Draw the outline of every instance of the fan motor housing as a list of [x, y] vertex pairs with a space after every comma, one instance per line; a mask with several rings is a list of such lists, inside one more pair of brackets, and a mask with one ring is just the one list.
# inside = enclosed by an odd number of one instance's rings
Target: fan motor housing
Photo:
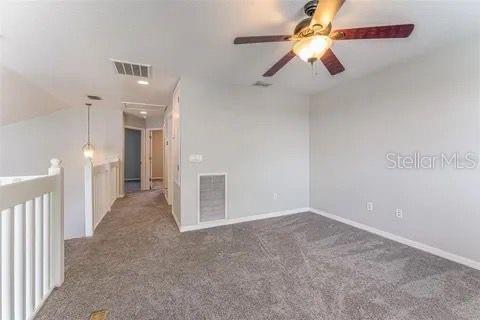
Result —
[[310, 36], [314, 34], [329, 35], [331, 31], [332, 27], [331, 23], [327, 26], [323, 28], [320, 26], [316, 25], [317, 28], [311, 28], [310, 25], [312, 18], [307, 18], [298, 23], [294, 30], [294, 34], [303, 37]]
[[298, 34], [304, 29], [310, 26], [311, 18], [306, 18], [299, 22], [295, 28], [294, 33], [294, 34]]
[[312, 17], [316, 9], [318, 4], [318, 0], [312, 0], [308, 2], [307, 2], [304, 7], [304, 11], [307, 16]]

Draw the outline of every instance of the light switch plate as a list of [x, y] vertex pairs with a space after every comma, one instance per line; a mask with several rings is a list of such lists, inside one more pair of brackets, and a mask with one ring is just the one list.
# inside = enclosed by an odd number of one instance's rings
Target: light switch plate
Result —
[[199, 154], [193, 154], [189, 156], [189, 162], [198, 163], [203, 161], [203, 156]]
[[366, 208], [368, 212], [372, 212], [373, 210], [373, 202], [367, 202], [366, 204]]
[[398, 207], [395, 211], [395, 214], [397, 218], [402, 219], [403, 219], [403, 210], [399, 208]]

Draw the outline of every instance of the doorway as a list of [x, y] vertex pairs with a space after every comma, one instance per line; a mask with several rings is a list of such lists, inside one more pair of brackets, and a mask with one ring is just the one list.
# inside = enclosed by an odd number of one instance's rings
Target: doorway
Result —
[[142, 146], [143, 136], [143, 130], [139, 128], [125, 127], [124, 137], [125, 137], [124, 145], [125, 149], [124, 182], [124, 188], [125, 192], [136, 192], [142, 190], [142, 160], [143, 150]]
[[159, 190], [163, 193], [165, 189], [164, 180], [164, 146], [163, 129], [148, 129], [150, 144], [149, 152], [150, 154], [149, 158], [150, 162], [149, 164], [150, 180], [150, 189], [155, 190]]

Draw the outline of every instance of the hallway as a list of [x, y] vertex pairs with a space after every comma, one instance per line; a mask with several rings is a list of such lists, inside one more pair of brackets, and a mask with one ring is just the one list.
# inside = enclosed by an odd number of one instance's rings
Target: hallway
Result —
[[63, 286], [53, 292], [36, 319], [63, 319], [86, 320], [94, 310], [108, 309], [108, 320], [119, 319], [137, 320], [152, 319], [381, 319], [473, 319], [479, 314], [480, 290], [480, 272], [399, 244], [311, 213], [307, 213], [228, 226], [193, 232], [179, 233], [163, 196], [157, 191], [128, 194], [126, 198], [117, 200], [111, 212], [103, 219], [93, 238], [66, 241], [66, 278]]

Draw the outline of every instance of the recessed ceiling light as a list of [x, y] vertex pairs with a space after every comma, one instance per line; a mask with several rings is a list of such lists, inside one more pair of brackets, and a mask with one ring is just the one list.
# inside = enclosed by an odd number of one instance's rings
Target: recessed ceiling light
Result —
[[140, 114], [145, 115], [147, 115], [147, 112], [145, 111], [140, 111]]
[[137, 83], [141, 85], [147, 85], [150, 83], [146, 80], [138, 80]]

